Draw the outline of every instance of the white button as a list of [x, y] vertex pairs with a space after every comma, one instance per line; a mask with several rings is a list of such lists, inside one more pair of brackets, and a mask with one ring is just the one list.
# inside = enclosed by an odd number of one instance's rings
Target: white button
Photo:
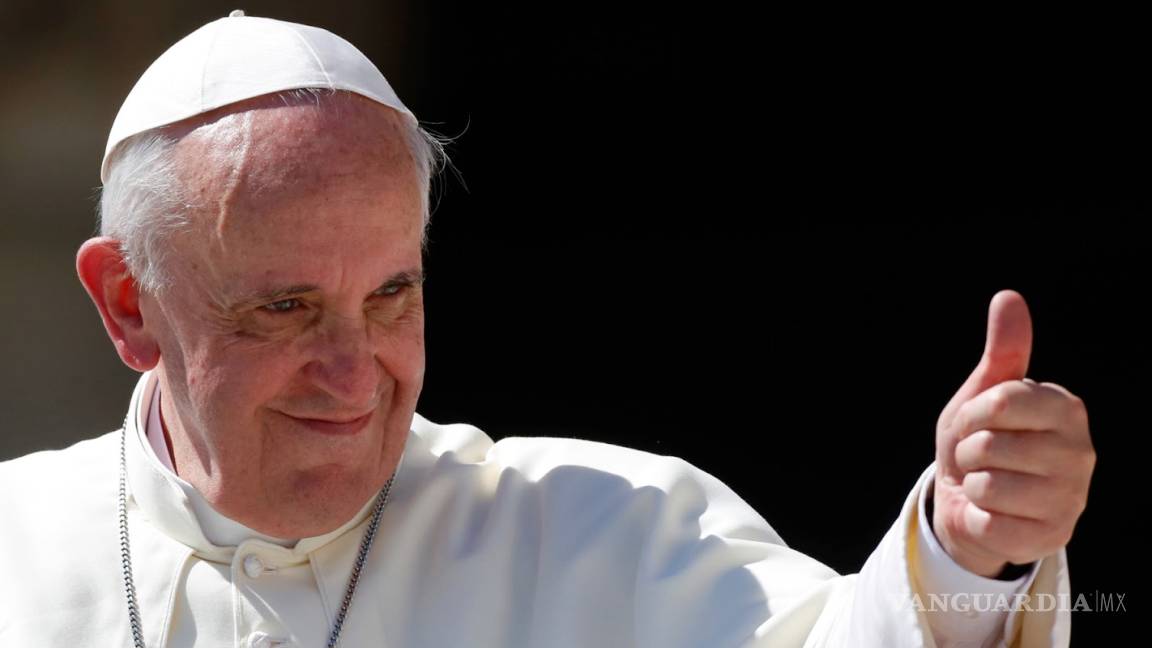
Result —
[[238, 9], [230, 12], [229, 17], [245, 17], [245, 13], [244, 10]]
[[250, 578], [257, 579], [265, 572], [265, 566], [258, 556], [251, 554], [244, 558], [243, 563], [243, 568], [246, 575]]

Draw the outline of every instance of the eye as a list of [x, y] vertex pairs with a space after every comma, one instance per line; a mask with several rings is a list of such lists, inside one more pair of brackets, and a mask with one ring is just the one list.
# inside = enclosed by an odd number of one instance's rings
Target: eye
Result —
[[261, 307], [262, 310], [275, 313], [285, 313], [294, 310], [300, 306], [300, 301], [294, 298], [290, 298], [270, 303]]
[[394, 296], [400, 293], [400, 291], [405, 287], [405, 284], [392, 284], [379, 288], [374, 294], [378, 296]]

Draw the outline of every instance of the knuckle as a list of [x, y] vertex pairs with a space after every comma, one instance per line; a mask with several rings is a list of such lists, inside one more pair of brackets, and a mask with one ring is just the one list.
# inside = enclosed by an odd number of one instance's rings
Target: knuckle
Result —
[[995, 436], [990, 430], [981, 430], [973, 433], [973, 448], [976, 458], [981, 461], [987, 461], [992, 457], [995, 451]]
[[1001, 415], [1007, 410], [1011, 403], [1011, 396], [1007, 389], [1003, 384], [995, 387], [989, 397], [989, 403], [990, 411], [993, 417]]
[[1054, 462], [1059, 456], [1059, 464], [1062, 469], [1061, 474], [1065, 475], [1069, 480], [1079, 483], [1089, 481], [1094, 471], [1097, 460], [1097, 453], [1090, 442], [1086, 443], [1075, 440], [1065, 440], [1057, 449], [1058, 454], [1054, 454]]
[[1081, 398], [1073, 394], [1068, 394], [1066, 399], [1069, 416], [1073, 421], [1086, 426], [1088, 421], [1088, 417], [1087, 406]]
[[953, 421], [953, 427], [958, 431], [969, 430], [974, 420], [975, 398], [962, 404], [959, 408]]
[[963, 483], [963, 489], [967, 497], [975, 504], [981, 506], [985, 505], [994, 498], [995, 494], [991, 478], [987, 472], [971, 472], [964, 476]]
[[988, 463], [993, 453], [993, 444], [992, 433], [987, 430], [977, 430], [962, 441], [957, 449], [957, 463], [963, 470], [972, 471]]
[[1086, 503], [1084, 493], [1075, 479], [1059, 478], [1051, 482], [1051, 487], [1046, 489], [1046, 495], [1042, 510], [1045, 514], [1046, 521], [1051, 524], [1057, 524], [1069, 519], [1075, 519]]
[[1075, 396], [1072, 392], [1064, 386], [1054, 382], [1041, 382], [1039, 385], [1047, 390], [1056, 392], [1064, 397]]
[[1048, 509], [1053, 524], [1063, 524], [1069, 521], [1076, 521], [1086, 507], [1086, 500], [1078, 494], [1072, 493], [1049, 506]]
[[[963, 536], [976, 543], [987, 543], [991, 534], [992, 520], [990, 516], [980, 515], [965, 515], [960, 525], [963, 530]], [[975, 509], [979, 509], [978, 505], [971, 503], [969, 507]]]

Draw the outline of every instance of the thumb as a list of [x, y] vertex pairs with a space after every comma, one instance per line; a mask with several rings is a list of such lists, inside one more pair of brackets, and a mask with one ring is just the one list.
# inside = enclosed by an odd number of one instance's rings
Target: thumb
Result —
[[1023, 379], [1027, 373], [1032, 347], [1032, 326], [1030, 314], [1025, 300], [1017, 291], [1003, 289], [992, 298], [989, 308], [986, 342], [982, 358], [975, 369], [942, 411], [939, 422], [943, 426], [948, 426], [964, 403], [991, 387], [1006, 381]]

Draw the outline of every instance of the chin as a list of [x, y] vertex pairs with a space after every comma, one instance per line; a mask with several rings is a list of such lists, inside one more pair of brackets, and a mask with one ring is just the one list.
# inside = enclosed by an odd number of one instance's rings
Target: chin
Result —
[[288, 495], [275, 507], [283, 513], [267, 523], [280, 527], [272, 535], [283, 538], [296, 538], [320, 535], [332, 531], [350, 520], [366, 505], [371, 501], [387, 481], [388, 474], [380, 475], [380, 471], [350, 468], [330, 464], [301, 472], [292, 480], [292, 484], [284, 490]]

